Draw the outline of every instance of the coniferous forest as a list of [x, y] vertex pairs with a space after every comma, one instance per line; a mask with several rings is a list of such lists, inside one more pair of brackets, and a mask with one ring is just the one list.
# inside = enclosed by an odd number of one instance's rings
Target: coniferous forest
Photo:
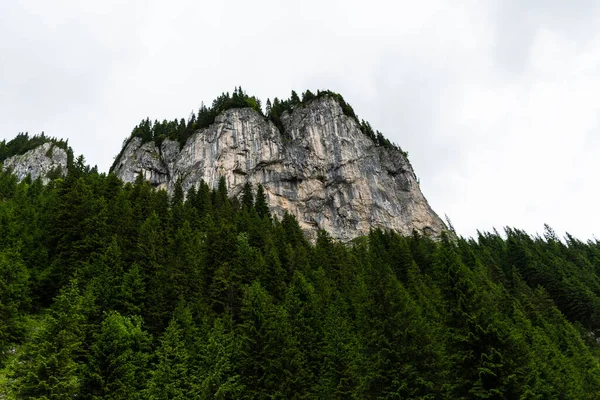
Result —
[[377, 230], [348, 244], [337, 243], [321, 231], [314, 243], [306, 239], [292, 215], [279, 220], [270, 215], [262, 187], [246, 187], [239, 199], [228, 196], [224, 180], [214, 190], [203, 183], [185, 194], [179, 185], [171, 197], [140, 179], [131, 185], [87, 167], [82, 156], [70, 164], [68, 174], [43, 186], [40, 180], [19, 182], [6, 171], [0, 177], [0, 398], [5, 399], [424, 399], [600, 399], [600, 351], [596, 337], [600, 330], [600, 242], [582, 242], [568, 235], [561, 239], [547, 227], [545, 237], [531, 236], [516, 229], [481, 234], [472, 240], [456, 236], [452, 231], [436, 240], [416, 235], [405, 237]]

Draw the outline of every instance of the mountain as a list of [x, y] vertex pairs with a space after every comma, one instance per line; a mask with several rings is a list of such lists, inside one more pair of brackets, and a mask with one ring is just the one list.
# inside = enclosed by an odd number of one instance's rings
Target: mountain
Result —
[[[542, 238], [511, 228], [466, 239], [443, 230], [438, 238], [374, 229], [359, 239], [345, 244], [321, 230], [309, 241], [293, 214], [271, 219], [264, 187], [245, 183], [238, 199], [227, 194], [227, 179], [268, 183], [283, 176], [295, 176], [278, 186], [311, 184], [335, 200], [330, 187], [377, 200], [373, 192], [390, 198], [419, 189], [404, 153], [354, 114], [342, 98], [329, 92], [268, 102], [264, 116], [258, 101], [239, 92], [225, 95], [186, 120], [155, 122], [143, 121], [133, 131], [113, 169], [123, 168], [119, 160], [147, 159], [146, 178], [167, 190], [155, 190], [149, 180], [138, 178], [131, 184], [87, 166], [62, 140], [24, 134], [0, 143], [0, 161], [13, 167], [0, 170], [0, 399], [167, 399], [570, 399], [600, 399], [600, 241], [581, 242], [567, 233], [562, 239], [547, 225]], [[184, 174], [174, 167], [198, 154], [220, 175], [215, 189], [202, 182], [184, 195]], [[43, 175], [44, 167], [56, 156], [58, 166]], [[412, 181], [385, 181], [391, 172]], [[205, 173], [206, 167], [189, 170]]]
[[325, 229], [335, 238], [345, 241], [367, 234], [373, 228], [391, 229], [409, 235], [413, 230], [438, 236], [446, 226], [428, 204], [420, 189], [416, 176], [404, 152], [387, 141], [365, 132], [365, 123], [361, 125], [340, 96], [329, 92], [325, 94], [288, 106], [277, 119], [264, 117], [259, 109], [248, 107], [226, 109], [214, 116], [214, 122], [204, 128], [193, 131], [185, 141], [175, 137], [149, 141], [151, 135], [131, 135], [111, 169], [124, 182], [134, 182], [139, 173], [154, 186], [172, 192], [179, 181], [184, 191], [197, 186], [203, 180], [210, 187], [216, 187], [220, 178], [224, 177], [230, 196], [239, 197], [246, 183], [263, 186], [272, 213], [281, 218], [286, 211], [294, 215], [305, 232], [316, 233], [316, 229]]
[[43, 134], [31, 137], [26, 133], [21, 133], [9, 142], [4, 141], [0, 142], [0, 160], [3, 164], [3, 169], [8, 170], [15, 174], [19, 182], [29, 176], [34, 180], [40, 177], [43, 183], [47, 183], [54, 177], [64, 176], [67, 171], [67, 166], [69, 157], [72, 152], [68, 146], [67, 142], [59, 139], [47, 137]]

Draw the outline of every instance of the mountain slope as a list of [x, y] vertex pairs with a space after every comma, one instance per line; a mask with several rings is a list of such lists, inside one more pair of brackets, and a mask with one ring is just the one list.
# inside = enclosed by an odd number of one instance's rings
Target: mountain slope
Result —
[[13, 139], [8, 142], [4, 141], [0, 142], [0, 159], [3, 169], [11, 171], [16, 175], [19, 182], [29, 176], [34, 180], [40, 177], [44, 183], [48, 183], [54, 177], [64, 176], [67, 170], [68, 160], [72, 152], [67, 142], [59, 139], [48, 137], [43, 134], [39, 135], [30, 136], [26, 133], [20, 133]]
[[393, 146], [381, 146], [364, 134], [357, 120], [345, 113], [339, 100], [331, 96], [321, 96], [284, 112], [280, 116], [281, 129], [252, 108], [233, 108], [220, 113], [211, 125], [193, 133], [181, 147], [178, 141], [166, 139], [159, 144], [154, 141], [144, 142], [139, 136], [130, 139], [112, 167], [115, 174], [126, 182], [132, 182], [140, 174], [154, 185], [172, 191], [179, 180], [185, 190], [198, 185], [202, 179], [211, 187], [216, 187], [220, 178], [224, 176], [230, 195], [239, 196], [245, 184], [263, 185], [272, 212], [281, 218], [286, 211], [296, 216], [304, 231], [315, 233], [316, 229], [325, 229], [335, 238], [346, 241], [368, 233], [371, 228], [391, 229], [406, 234], [415, 230], [437, 236], [445, 225], [429, 206], [419, 187], [413, 170], [404, 153]]

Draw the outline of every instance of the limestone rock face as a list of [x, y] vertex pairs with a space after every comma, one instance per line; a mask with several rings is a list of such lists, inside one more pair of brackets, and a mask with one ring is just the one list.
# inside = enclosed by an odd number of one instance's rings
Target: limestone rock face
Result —
[[159, 148], [152, 142], [142, 144], [140, 138], [131, 139], [113, 168], [116, 175], [127, 182], [133, 182], [140, 173], [155, 186], [172, 191], [177, 180], [181, 179], [185, 190], [203, 180], [211, 187], [216, 187], [220, 176], [225, 177], [230, 195], [239, 196], [246, 182], [263, 185], [272, 213], [280, 218], [285, 211], [295, 215], [301, 227], [310, 234], [324, 228], [335, 238], [345, 241], [367, 234], [371, 228], [393, 229], [400, 233], [409, 234], [414, 230], [437, 236], [446, 226], [428, 204], [420, 189], [410, 163], [400, 150], [378, 146], [362, 132], [354, 119], [344, 115], [338, 101], [325, 96], [282, 116], [283, 135], [274, 125], [252, 109], [230, 109], [219, 115], [212, 126], [196, 131], [180, 150], [178, 143], [166, 139]]
[[63, 175], [67, 173], [67, 152], [63, 149], [58, 147], [51, 142], [47, 142], [23, 154], [7, 158], [4, 162], [3, 167], [6, 170], [10, 170], [16, 175], [18, 180], [21, 181], [29, 175], [34, 180], [40, 177], [45, 185], [49, 181], [48, 174], [52, 171], [60, 167]]

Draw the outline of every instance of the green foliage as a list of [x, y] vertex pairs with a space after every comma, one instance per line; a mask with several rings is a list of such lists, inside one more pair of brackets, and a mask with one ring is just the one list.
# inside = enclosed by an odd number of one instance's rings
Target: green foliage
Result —
[[9, 355], [11, 346], [23, 339], [22, 314], [27, 311], [30, 300], [29, 293], [29, 272], [22, 260], [18, 250], [9, 248], [0, 251], [0, 368], [3, 362]]
[[[68, 145], [68, 141], [46, 136], [43, 132], [40, 134], [31, 136], [27, 133], [20, 133], [13, 139], [7, 142], [4, 140], [0, 142], [0, 162], [2, 162], [8, 158], [17, 155], [21, 155], [46, 143], [51, 143], [55, 146], [64, 149], [65, 151], [69, 149]], [[52, 152], [52, 147], [48, 150]]]
[[94, 398], [115, 399], [132, 399], [141, 398], [140, 393], [147, 380], [147, 364], [149, 356], [148, 351], [151, 337], [142, 329], [142, 321], [140, 317], [125, 317], [114, 311], [106, 314], [92, 345], [86, 386], [86, 390], [90, 392]]
[[[596, 339], [600, 333], [600, 243], [584, 243], [568, 235], [563, 242], [548, 228], [544, 237], [532, 237], [515, 229], [481, 235], [475, 240], [456, 237], [434, 240], [415, 234], [408, 237], [378, 230], [345, 246], [321, 231], [313, 244], [304, 235], [296, 219], [287, 213], [281, 220], [270, 214], [264, 188], [246, 185], [240, 199], [229, 198], [224, 177], [213, 191], [203, 181], [184, 196], [182, 186], [172, 198], [140, 179], [126, 186], [113, 175], [98, 174], [81, 159], [74, 161], [66, 177], [44, 186], [40, 181], [18, 182], [9, 174], [0, 174], [0, 386], [2, 398], [161, 398], [239, 399], [250, 398], [331, 399], [422, 398], [547, 398], [600, 399], [600, 349]], [[300, 101], [310, 101], [312, 95], [304, 93]]]
[[265, 106], [265, 113], [263, 113], [261, 102], [257, 97], [248, 95], [241, 87], [235, 87], [232, 93], [226, 92], [214, 99], [210, 107], [202, 103], [197, 113], [192, 112], [187, 120], [183, 118], [170, 120], [151, 120], [147, 117], [134, 127], [130, 136], [124, 142], [120, 153], [116, 156], [110, 171], [114, 170], [116, 161], [120, 159], [126, 146], [135, 138], [140, 138], [142, 143], [153, 142], [160, 148], [162, 144], [166, 139], [178, 142], [181, 149], [190, 137], [198, 130], [206, 128], [213, 124], [217, 116], [229, 109], [242, 108], [251, 108], [272, 122], [283, 135], [285, 130], [281, 118], [285, 112], [290, 112], [296, 108], [301, 107], [316, 99], [328, 97], [334, 99], [340, 106], [344, 114], [355, 121], [363, 133], [371, 139], [376, 146], [398, 150], [406, 157], [409, 155], [398, 146], [391, 142], [378, 131], [374, 132], [369, 123], [363, 120], [359, 120], [353, 109], [344, 99], [341, 94], [328, 90], [318, 90], [316, 95], [309, 90], [304, 91], [301, 97], [292, 89], [290, 99], [267, 99]]
[[194, 384], [195, 378], [190, 367], [194, 348], [188, 344], [193, 338], [186, 336], [195, 336], [195, 330], [192, 325], [191, 314], [187, 308], [183, 308], [172, 318], [163, 335], [156, 353], [157, 362], [152, 371], [146, 395], [151, 399], [188, 399], [194, 397]]
[[37, 398], [60, 399], [77, 397], [81, 392], [83, 380], [84, 363], [81, 357], [84, 353], [85, 324], [87, 319], [89, 299], [82, 296], [79, 292], [76, 281], [72, 281], [64, 288], [56, 299], [53, 307], [45, 317], [42, 326], [34, 332], [32, 340], [28, 342], [19, 357], [12, 375], [13, 390], [17, 398]]
[[265, 192], [264, 193], [264, 188], [260, 183], [257, 190], [255, 204], [255, 208], [257, 213], [260, 218], [265, 218], [270, 219], [271, 217]]
[[226, 314], [224, 317], [215, 319], [213, 326], [206, 336], [198, 346], [198, 356], [196, 366], [197, 375], [199, 379], [192, 392], [200, 399], [227, 399], [240, 398], [245, 391], [245, 387], [241, 382], [241, 378], [236, 369], [237, 360], [240, 354], [239, 342], [231, 328], [231, 321]]

